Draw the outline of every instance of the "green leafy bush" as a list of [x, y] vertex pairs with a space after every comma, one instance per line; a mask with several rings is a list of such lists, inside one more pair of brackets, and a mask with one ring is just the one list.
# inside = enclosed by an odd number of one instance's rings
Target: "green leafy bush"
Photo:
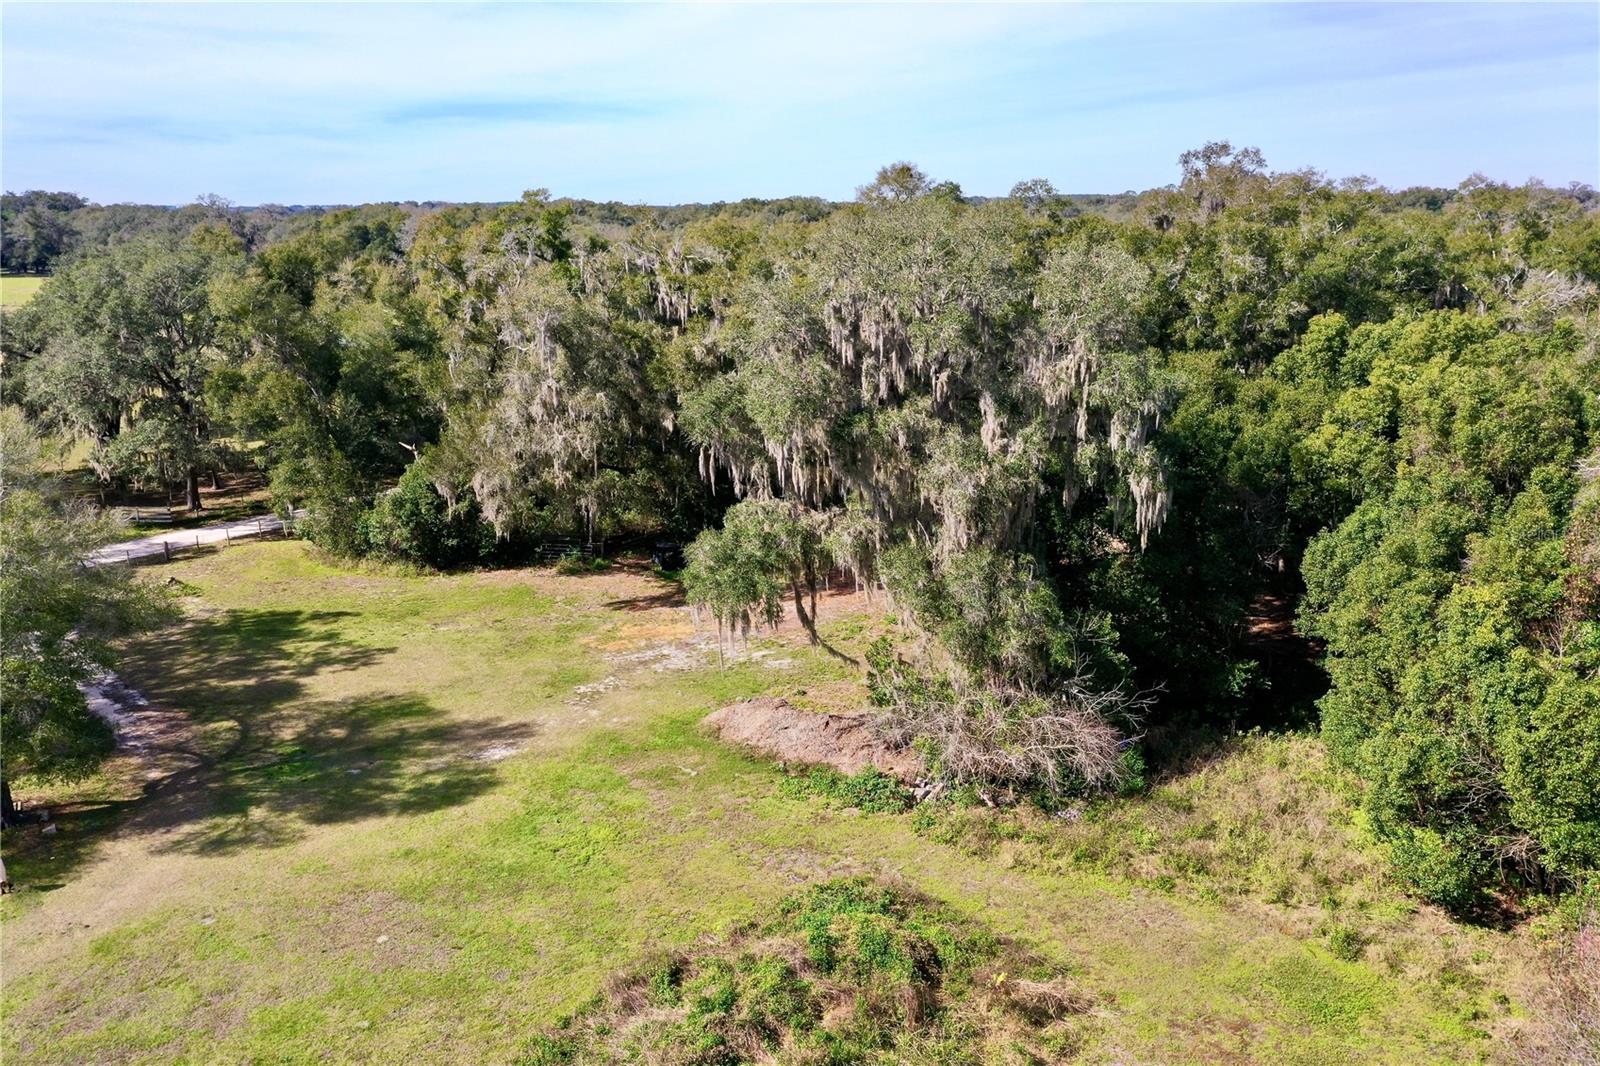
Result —
[[379, 496], [373, 506], [359, 520], [359, 538], [366, 554], [377, 559], [440, 568], [480, 560], [494, 549], [494, 532], [480, 517], [475, 503], [469, 498], [452, 507], [440, 496], [430, 479], [425, 464], [419, 461], [408, 468], [394, 489]]
[[1361, 957], [1366, 947], [1366, 938], [1357, 930], [1351, 927], [1340, 925], [1331, 930], [1328, 935], [1328, 944], [1330, 953], [1340, 960], [1353, 962]]
[[563, 555], [556, 565], [557, 572], [566, 575], [578, 575], [590, 573], [602, 572], [609, 569], [611, 565], [609, 561], [597, 556], [588, 556], [574, 550]]
[[858, 809], [870, 813], [901, 813], [910, 809], [914, 802], [911, 790], [896, 779], [872, 767], [856, 775], [847, 775], [823, 766], [785, 776], [781, 786], [785, 794], [795, 797], [813, 796], [822, 798], [834, 806]]
[[1369, 382], [1354, 390], [1376, 406], [1357, 417], [1336, 407], [1307, 445], [1328, 478], [1348, 486], [1359, 501], [1344, 520], [1313, 539], [1306, 552], [1302, 626], [1327, 644], [1331, 689], [1321, 702], [1323, 733], [1334, 755], [1363, 778], [1369, 824], [1389, 849], [1400, 878], [1421, 896], [1458, 910], [1474, 907], [1504, 872], [1533, 883], [1574, 881], [1600, 865], [1600, 659], [1593, 654], [1592, 563], [1585, 515], [1596, 493], [1595, 429], [1580, 397], [1600, 384], [1594, 365], [1573, 359], [1572, 339], [1554, 335], [1536, 341], [1500, 331], [1492, 320], [1443, 314], [1354, 331], [1350, 343], [1368, 349]]

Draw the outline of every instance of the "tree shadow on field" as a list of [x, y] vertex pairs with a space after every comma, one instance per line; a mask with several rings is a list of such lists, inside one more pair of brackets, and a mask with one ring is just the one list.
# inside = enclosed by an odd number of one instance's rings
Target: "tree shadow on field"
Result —
[[385, 694], [355, 700], [321, 701], [299, 707], [293, 727], [225, 755], [210, 766], [201, 767], [193, 784], [205, 788], [209, 802], [203, 816], [165, 825], [157, 810], [141, 826], [146, 830], [179, 829], [156, 849], [211, 855], [293, 843], [314, 826], [431, 812], [464, 803], [493, 786], [498, 776], [493, 763], [521, 748], [534, 731], [531, 725], [457, 721], [415, 694]]
[[13, 878], [21, 887], [55, 888], [91, 861], [106, 841], [156, 834], [156, 851], [213, 854], [292, 843], [314, 826], [438, 810], [466, 802], [495, 784], [497, 760], [522, 748], [535, 731], [530, 724], [456, 719], [416, 693], [385, 691], [339, 700], [307, 700], [307, 684], [314, 678], [376, 665], [396, 649], [358, 643], [349, 634], [354, 612], [244, 609], [203, 616], [130, 640], [118, 665], [126, 681], [149, 699], [149, 707], [130, 708], [123, 733], [132, 743], [106, 770], [112, 784], [98, 797], [63, 787], [50, 799], [57, 834], [7, 831], [5, 844]]
[[520, 747], [533, 730], [525, 724], [460, 722], [413, 693], [387, 692], [342, 700], [304, 700], [308, 679], [371, 667], [394, 653], [395, 648], [357, 643], [347, 635], [356, 612], [246, 609], [194, 620], [130, 650], [124, 668], [163, 703], [185, 709], [194, 727], [189, 738], [191, 764], [156, 787], [162, 791], [197, 793], [204, 803], [154, 805], [137, 820], [140, 830], [179, 832], [158, 848], [209, 854], [289, 843], [314, 825], [434, 810], [462, 803], [493, 785], [493, 759]]
[[330, 672], [361, 669], [379, 662], [395, 649], [355, 643], [343, 632], [354, 611], [269, 610], [243, 609], [196, 618], [135, 639], [125, 650], [121, 660], [122, 673], [150, 698], [185, 709], [193, 719], [204, 722], [240, 716], [248, 718], [237, 723], [242, 729], [260, 728], [278, 705], [302, 693], [305, 679]]
[[642, 612], [654, 609], [684, 607], [687, 603], [685, 590], [681, 582], [664, 577], [645, 566], [630, 567], [641, 580], [651, 581], [652, 591], [608, 601], [602, 605], [607, 609], [631, 612]]
[[686, 606], [687, 602], [685, 594], [681, 587], [674, 586], [655, 593], [635, 596], [607, 601], [602, 605], [607, 609], [631, 612], [642, 612], [662, 608], [674, 608]]

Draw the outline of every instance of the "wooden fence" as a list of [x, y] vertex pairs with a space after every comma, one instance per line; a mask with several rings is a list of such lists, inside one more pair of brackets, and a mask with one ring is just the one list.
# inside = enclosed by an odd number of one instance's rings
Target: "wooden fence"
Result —
[[174, 521], [174, 516], [170, 508], [119, 507], [115, 509], [115, 513], [126, 522], [141, 525], [171, 525]]
[[221, 549], [239, 540], [289, 537], [293, 532], [293, 518], [286, 524], [277, 517], [268, 515], [245, 521], [235, 521], [222, 526], [202, 527], [189, 532], [163, 535], [163, 539], [155, 544], [137, 539], [121, 544], [111, 544], [100, 548], [85, 560], [85, 565], [144, 565], [161, 564], [209, 549]]
[[533, 556], [536, 561], [542, 563], [554, 563], [572, 554], [585, 559], [593, 558], [598, 554], [603, 555], [604, 547], [603, 540], [598, 548], [586, 540], [574, 537], [558, 537], [543, 539], [533, 550]]

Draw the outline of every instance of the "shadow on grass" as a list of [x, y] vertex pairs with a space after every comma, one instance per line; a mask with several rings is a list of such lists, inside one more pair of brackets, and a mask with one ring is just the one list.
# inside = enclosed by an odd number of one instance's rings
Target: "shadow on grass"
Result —
[[324, 701], [298, 707], [294, 726], [258, 743], [237, 748], [211, 763], [198, 765], [188, 786], [205, 790], [208, 809], [195, 818], [177, 804], [152, 810], [139, 827], [146, 830], [177, 830], [156, 849], [214, 855], [291, 843], [313, 826], [430, 812], [464, 803], [490, 788], [497, 779], [495, 761], [518, 750], [534, 732], [531, 725], [463, 722], [446, 716], [428, 701], [413, 695], [382, 695], [349, 701]]
[[159, 694], [164, 701], [184, 708], [194, 718], [203, 721], [241, 708], [259, 712], [301, 693], [306, 678], [334, 671], [353, 670], [376, 664], [395, 649], [351, 641], [343, 631], [356, 612], [335, 610], [243, 609], [191, 620], [139, 638], [128, 646], [121, 661], [124, 674], [147, 694]]
[[632, 612], [640, 612], [660, 608], [673, 608], [685, 606], [687, 602], [684, 587], [680, 582], [663, 577], [647, 565], [642, 564], [625, 567], [625, 569], [654, 583], [655, 591], [634, 596], [606, 601], [603, 606], [608, 609]]
[[[25, 905], [31, 893], [46, 893], [66, 886], [76, 871], [87, 863], [135, 802], [118, 798], [94, 797], [62, 800], [52, 799], [30, 805], [33, 809], [24, 812], [25, 821], [20, 825], [9, 827], [4, 832], [5, 859], [8, 875], [19, 895], [12, 897]], [[47, 823], [28, 819], [35, 809], [49, 811]], [[43, 831], [49, 824], [59, 831], [47, 834]], [[73, 786], [65, 786], [59, 792], [66, 793]]]
[[110, 840], [158, 833], [155, 850], [213, 854], [292, 843], [312, 826], [434, 811], [463, 803], [494, 785], [496, 760], [520, 749], [535, 732], [531, 724], [463, 721], [449, 716], [415, 693], [384, 693], [344, 700], [307, 700], [306, 683], [314, 677], [372, 666], [395, 652], [393, 648], [355, 643], [346, 633], [353, 612], [244, 609], [188, 621], [132, 640], [120, 662], [126, 679], [151, 699], [151, 706], [130, 712], [137, 747], [112, 764], [99, 795], [58, 788], [46, 796], [58, 833], [7, 830], [5, 844], [13, 881], [42, 891], [62, 886]]

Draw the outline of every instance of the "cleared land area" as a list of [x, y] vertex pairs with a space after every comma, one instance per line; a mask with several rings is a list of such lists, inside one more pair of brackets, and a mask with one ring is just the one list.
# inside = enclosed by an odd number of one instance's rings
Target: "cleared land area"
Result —
[[[1525, 1017], [1525, 944], [1515, 935], [1453, 923], [1392, 890], [1314, 742], [1295, 736], [1253, 738], [1196, 756], [1190, 768], [1135, 799], [1088, 804], [1061, 817], [944, 806], [866, 814], [776, 766], [715, 742], [700, 719], [729, 701], [766, 694], [819, 710], [862, 706], [854, 669], [800, 645], [795, 632], [756, 642], [720, 669], [711, 633], [695, 630], [674, 586], [639, 568], [565, 577], [543, 569], [416, 577], [327, 565], [297, 541], [252, 543], [150, 571], [183, 582], [186, 621], [128, 646], [122, 672], [168, 721], [150, 750], [119, 756], [90, 784], [19, 794], [60, 829], [7, 832], [7, 865], [20, 890], [2, 900], [6, 1063], [321, 1061], [518, 1061], [557, 1023], [650, 949], [679, 947], [770, 911], [777, 900], [816, 880], [861, 874], [903, 884], [1051, 961], [1099, 1005], [1076, 1021], [1074, 1059], [1085, 1062], [1460, 1062], [1484, 1059]], [[879, 604], [841, 595], [823, 607], [824, 635], [852, 651], [889, 624]]]
[[10, 308], [21, 306], [30, 299], [46, 279], [42, 276], [24, 275], [0, 275], [0, 307]]

